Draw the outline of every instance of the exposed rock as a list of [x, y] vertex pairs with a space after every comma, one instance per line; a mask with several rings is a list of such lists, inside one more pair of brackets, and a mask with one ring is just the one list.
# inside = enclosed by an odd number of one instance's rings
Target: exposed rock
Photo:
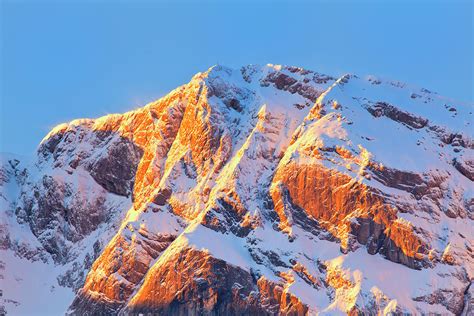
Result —
[[471, 284], [467, 287], [465, 292], [464, 295], [464, 306], [461, 314], [462, 316], [466, 316], [470, 315], [474, 313], [474, 289], [471, 281]]
[[119, 138], [119, 139], [108, 146], [108, 151], [107, 155], [101, 157], [90, 166], [90, 172], [92, 177], [109, 192], [128, 197], [133, 190], [133, 183], [139, 162], [142, 156], [143, 152], [139, 147], [128, 141]]
[[462, 174], [472, 181], [474, 181], [474, 160], [465, 160], [461, 158], [454, 158], [453, 163], [454, 167]]
[[367, 111], [368, 111], [375, 117], [385, 116], [391, 119], [402, 123], [407, 126], [412, 128], [419, 129], [424, 127], [428, 124], [428, 120], [424, 118], [416, 116], [410, 113], [403, 111], [392, 105], [385, 102], [378, 102], [374, 104], [368, 104], [366, 107]]
[[257, 314], [263, 315], [286, 314], [293, 314], [304, 315], [308, 309], [295, 297], [283, 292], [281, 286], [268, 281], [262, 277], [257, 280], [248, 272], [222, 261], [211, 257], [207, 254], [188, 249], [184, 249], [175, 256], [159, 263], [150, 271], [140, 290], [130, 301], [123, 313], [134, 315], [152, 313], [157, 313], [178, 315], [197, 314], [219, 315], [228, 314], [236, 315]]

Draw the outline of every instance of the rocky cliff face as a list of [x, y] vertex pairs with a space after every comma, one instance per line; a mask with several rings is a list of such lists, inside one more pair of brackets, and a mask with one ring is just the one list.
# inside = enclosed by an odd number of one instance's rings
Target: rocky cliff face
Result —
[[[128, 113], [75, 121], [56, 127], [40, 144], [37, 157], [30, 163], [4, 156], [0, 176], [2, 206], [1, 240], [3, 287], [7, 310], [22, 312], [38, 309], [38, 302], [29, 298], [37, 291], [54, 305], [54, 296], [64, 295], [67, 306], [57, 303], [58, 310], [72, 315], [197, 314], [239, 314], [298, 315], [324, 313], [408, 313], [471, 314], [472, 308], [474, 195], [473, 190], [474, 143], [472, 133], [472, 105], [459, 104], [424, 89], [411, 88], [402, 83], [347, 75], [337, 78], [294, 67], [270, 66], [245, 66], [239, 70], [215, 66], [155, 102]], [[17, 277], [32, 266], [42, 267], [51, 277], [29, 292], [10, 290], [27, 288], [36, 276]]]

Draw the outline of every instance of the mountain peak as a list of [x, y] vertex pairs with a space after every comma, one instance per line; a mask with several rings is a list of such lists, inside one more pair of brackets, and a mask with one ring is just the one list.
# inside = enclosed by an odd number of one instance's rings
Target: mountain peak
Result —
[[[8, 176], [2, 185], [14, 188], [3, 196], [2, 240], [9, 258], [5, 268], [12, 272], [19, 263], [28, 266], [35, 260], [46, 266], [54, 264], [60, 291], [74, 289], [74, 298], [67, 301], [68, 314], [105, 313], [205, 313], [314, 314], [322, 312], [377, 312], [458, 314], [471, 308], [467, 303], [473, 272], [472, 246], [474, 158], [471, 109], [425, 90], [412, 88], [402, 83], [347, 74], [338, 78], [301, 68], [271, 64], [245, 66], [238, 70], [218, 65], [194, 76], [191, 81], [148, 105], [127, 113], [73, 121], [54, 128], [39, 145], [37, 163], [20, 172], [2, 168]], [[20, 313], [32, 303], [16, 293], [21, 305], [7, 307]]]

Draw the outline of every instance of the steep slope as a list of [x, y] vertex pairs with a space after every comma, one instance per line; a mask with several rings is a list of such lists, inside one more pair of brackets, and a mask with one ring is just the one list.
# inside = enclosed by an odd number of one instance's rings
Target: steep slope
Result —
[[[472, 105], [457, 104], [424, 89], [411, 88], [402, 83], [347, 75], [337, 78], [294, 67], [268, 65], [243, 67], [239, 71], [216, 65], [163, 98], [140, 109], [121, 115], [111, 115], [94, 120], [79, 120], [56, 127], [40, 144], [37, 161], [21, 173], [12, 160], [4, 164], [2, 194], [6, 201], [2, 206], [2, 237], [3, 250], [22, 259], [56, 265], [59, 284], [78, 291], [68, 310], [69, 315], [162, 313], [257, 314], [314, 314], [322, 312], [386, 312], [460, 314], [469, 313], [473, 274], [474, 162], [472, 131]], [[36, 249], [34, 257], [17, 247], [19, 231], [29, 233], [28, 247]], [[22, 224], [21, 230], [11, 228]]]

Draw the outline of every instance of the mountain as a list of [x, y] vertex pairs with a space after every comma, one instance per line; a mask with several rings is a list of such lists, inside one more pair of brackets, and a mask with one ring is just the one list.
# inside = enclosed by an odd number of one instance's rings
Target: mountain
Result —
[[1, 202], [0, 245], [4, 309], [11, 314], [125, 315], [152, 314], [205, 315], [250, 314], [274, 315], [335, 314], [474, 314], [474, 183], [473, 105], [460, 103], [400, 82], [347, 75], [338, 78], [295, 67], [249, 65], [237, 70], [218, 65], [194, 76], [190, 82], [138, 110], [94, 119], [80, 119], [55, 127], [38, 146], [37, 156], [30, 160], [4, 154], [0, 170]]

